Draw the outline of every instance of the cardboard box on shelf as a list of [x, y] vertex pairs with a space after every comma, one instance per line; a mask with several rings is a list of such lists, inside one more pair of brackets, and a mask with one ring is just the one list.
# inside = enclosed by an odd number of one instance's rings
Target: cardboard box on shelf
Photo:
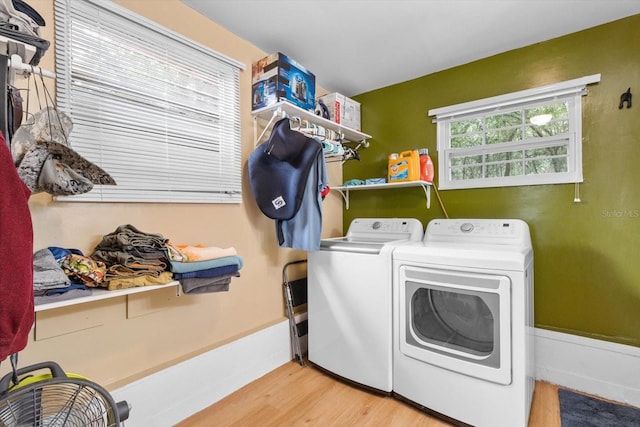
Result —
[[346, 127], [360, 131], [361, 129], [361, 124], [360, 103], [357, 102], [339, 93], [331, 93], [318, 98], [327, 106], [331, 120]]
[[313, 111], [315, 107], [315, 75], [298, 63], [282, 53], [277, 52], [255, 62], [252, 67], [252, 110], [263, 108], [282, 100], [286, 100], [304, 109]]

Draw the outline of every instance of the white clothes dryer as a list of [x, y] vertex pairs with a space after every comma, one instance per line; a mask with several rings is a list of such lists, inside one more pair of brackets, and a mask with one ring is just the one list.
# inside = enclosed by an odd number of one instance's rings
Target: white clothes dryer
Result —
[[526, 427], [535, 383], [534, 370], [533, 317], [533, 253], [528, 225], [520, 220], [461, 219], [457, 220], [433, 220], [428, 224], [422, 244], [398, 247], [393, 253], [394, 331], [393, 366], [393, 392], [398, 397], [450, 421], [481, 427]]
[[320, 251], [308, 252], [308, 293], [307, 300], [308, 328], [308, 360], [317, 367], [352, 384], [384, 394], [390, 394], [392, 390], [392, 253], [394, 249], [408, 242], [420, 243], [423, 236], [423, 225], [418, 219], [380, 218], [360, 218], [352, 221], [345, 237], [321, 240]]

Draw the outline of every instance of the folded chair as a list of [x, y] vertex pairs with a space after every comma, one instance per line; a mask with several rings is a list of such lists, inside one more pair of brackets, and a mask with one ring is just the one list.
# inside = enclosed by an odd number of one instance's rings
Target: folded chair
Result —
[[296, 315], [307, 311], [300, 311], [301, 306], [305, 306], [307, 302], [307, 277], [302, 277], [291, 281], [288, 274], [291, 266], [298, 264], [306, 263], [308, 260], [298, 260], [287, 263], [283, 268], [283, 282], [284, 294], [287, 310], [287, 315], [289, 320], [291, 341], [292, 354], [301, 366], [306, 366], [303, 357], [305, 352], [302, 348], [302, 338], [306, 336], [308, 331], [308, 320], [303, 320], [297, 323]]

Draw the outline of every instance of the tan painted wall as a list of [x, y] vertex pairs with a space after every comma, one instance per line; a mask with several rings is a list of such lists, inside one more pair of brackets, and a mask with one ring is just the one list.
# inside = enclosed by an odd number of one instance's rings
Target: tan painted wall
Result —
[[[117, 0], [119, 4], [166, 27], [247, 65], [247, 69], [241, 73], [243, 170], [243, 203], [238, 205], [194, 204], [72, 203], [55, 202], [47, 193], [31, 196], [30, 206], [34, 228], [34, 251], [50, 245], [74, 248], [90, 253], [103, 236], [123, 224], [132, 224], [145, 232], [160, 233], [174, 242], [236, 248], [245, 261], [240, 278], [233, 279], [228, 293], [175, 297], [175, 291], [157, 291], [38, 313], [34, 333], [27, 347], [19, 356], [20, 367], [47, 360], [57, 361], [66, 371], [85, 375], [109, 388], [113, 388], [283, 320], [284, 314], [281, 281], [282, 266], [289, 260], [306, 258], [306, 252], [277, 248], [273, 221], [263, 216], [255, 204], [246, 173], [246, 159], [253, 149], [253, 119], [250, 113], [251, 63], [266, 54], [176, 0]], [[342, 234], [342, 198], [332, 192], [324, 202], [324, 218], [323, 237]], [[53, 43], [53, 0], [31, 0], [30, 4], [43, 15], [47, 23], [42, 36]], [[341, 183], [341, 165], [332, 162], [329, 166], [330, 184]], [[39, 64], [45, 69], [54, 70], [54, 45]], [[6, 372], [9, 363], [3, 363], [2, 372]]]

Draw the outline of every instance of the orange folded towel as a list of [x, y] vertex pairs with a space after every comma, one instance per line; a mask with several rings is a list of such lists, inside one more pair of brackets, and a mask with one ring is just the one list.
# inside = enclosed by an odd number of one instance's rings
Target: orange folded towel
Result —
[[210, 246], [196, 245], [170, 244], [176, 251], [170, 251], [171, 256], [174, 261], [188, 262], [210, 260], [216, 259], [224, 257], [237, 255], [237, 250], [233, 247], [223, 248]]

